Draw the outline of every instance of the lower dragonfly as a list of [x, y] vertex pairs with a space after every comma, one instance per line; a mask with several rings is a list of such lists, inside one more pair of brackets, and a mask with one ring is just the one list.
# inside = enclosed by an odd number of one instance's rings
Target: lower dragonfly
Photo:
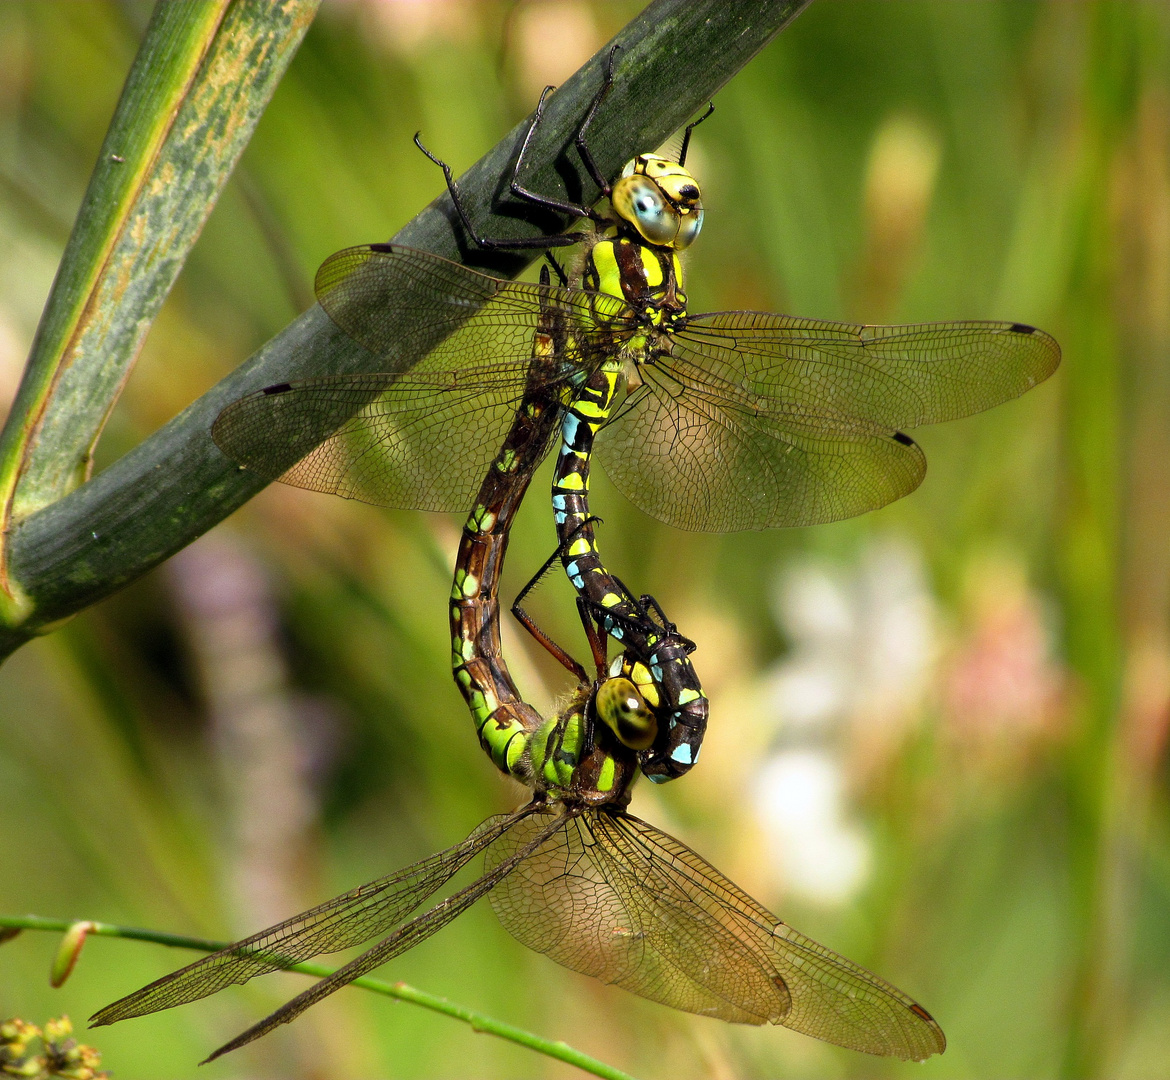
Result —
[[[424, 941], [486, 894], [503, 926], [521, 942], [564, 966], [674, 1008], [735, 1023], [776, 1024], [858, 1051], [918, 1061], [945, 1050], [945, 1036], [929, 1013], [900, 990], [786, 925], [683, 843], [626, 811], [638, 772], [638, 752], [658, 738], [656, 718], [631, 680], [605, 672], [604, 643], [592, 638], [597, 675], [579, 682], [566, 706], [547, 719], [522, 700], [500, 651], [498, 585], [512, 519], [560, 414], [545, 382], [534, 374], [464, 526], [450, 604], [453, 672], [470, 708], [481, 741], [499, 768], [530, 786], [534, 796], [526, 807], [486, 819], [463, 842], [226, 947], [135, 992], [95, 1014], [94, 1024], [106, 1024], [193, 1001], [265, 973], [382, 937], [378, 943], [211, 1054], [210, 1061], [269, 1032], [345, 985]], [[485, 856], [484, 874], [414, 918], [409, 915], [480, 852]]]

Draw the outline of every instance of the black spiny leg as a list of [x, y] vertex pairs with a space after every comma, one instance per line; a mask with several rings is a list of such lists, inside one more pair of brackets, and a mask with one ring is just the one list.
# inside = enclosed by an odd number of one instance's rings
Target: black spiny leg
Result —
[[691, 136], [694, 129], [711, 116], [714, 111], [714, 106], [712, 101], [704, 114], [690, 124], [685, 128], [684, 135], [680, 150], [678, 164], [681, 166], [685, 165], [685, 161], [688, 153]]
[[616, 55], [621, 46], [616, 44], [611, 48], [607, 61], [604, 79], [591, 104], [577, 130], [574, 141], [585, 167], [605, 198], [611, 195], [611, 184], [601, 173], [586, 142], [585, 134], [601, 105], [613, 86]]
[[667, 633], [675, 636], [684, 647], [688, 654], [697, 650], [694, 642], [682, 635], [678, 634], [676, 625], [668, 619], [656, 598], [649, 594], [644, 594], [640, 597], [639, 604], [640, 610], [649, 617], [649, 611], [652, 609], [660, 621], [663, 628]]
[[[520, 184], [519, 176], [534, 134], [543, 117], [546, 98], [556, 87], [546, 86], [539, 99], [532, 123], [529, 127], [514, 165], [508, 188], [514, 196], [546, 209], [576, 217], [587, 217], [597, 222], [603, 221], [601, 215], [591, 207], [538, 194]], [[608, 85], [604, 83], [602, 89], [598, 92], [577, 131], [576, 138], [580, 138], [583, 130], [592, 118], [601, 97], [608, 93]], [[600, 184], [604, 194], [608, 195], [608, 184]]]
[[[512, 614], [530, 634], [565, 667], [584, 682], [590, 681], [579, 663], [573, 658], [542, 629], [521, 605], [524, 600], [539, 584], [585, 527], [603, 521], [599, 516], [591, 515], [578, 525], [546, 560], [517, 596], [511, 607]], [[592, 614], [595, 605], [580, 596], [576, 602], [599, 676], [603, 674], [608, 661], [604, 630], [600, 621], [601, 613], [607, 610], [598, 608], [598, 614]]]
[[[414, 138], [415, 144], [428, 158], [442, 169], [449, 192], [466, 233], [477, 246], [487, 249], [532, 249], [570, 246], [581, 242], [582, 235], [574, 231], [540, 237], [520, 238], [496, 238], [480, 236], [473, 227], [448, 165], [429, 151], [422, 143], [420, 131]], [[519, 176], [536, 130], [543, 117], [546, 99], [555, 87], [547, 86], [543, 92], [514, 164], [509, 185], [511, 193], [516, 197], [548, 210], [576, 217], [585, 217], [600, 223], [606, 219], [591, 207], [538, 194], [520, 184]], [[599, 169], [586, 141], [585, 134], [613, 84], [616, 53], [621, 46], [616, 45], [610, 50], [604, 79], [576, 131], [574, 140], [585, 167], [605, 198], [610, 196], [611, 186]]]
[[428, 158], [442, 169], [448, 190], [467, 236], [481, 249], [536, 249], [568, 246], [581, 242], [582, 234], [575, 232], [524, 238], [493, 238], [481, 236], [475, 231], [457, 188], [452, 172], [448, 164], [435, 156], [421, 143], [421, 133], [416, 133], [414, 143]]
[[[545, 258], [556, 273], [562, 287], [569, 288], [569, 279], [564, 269], [551, 253], [551, 251], [545, 251]], [[548, 272], [548, 265], [541, 267], [541, 274], [540, 278], [541, 284], [546, 286], [550, 284]]]

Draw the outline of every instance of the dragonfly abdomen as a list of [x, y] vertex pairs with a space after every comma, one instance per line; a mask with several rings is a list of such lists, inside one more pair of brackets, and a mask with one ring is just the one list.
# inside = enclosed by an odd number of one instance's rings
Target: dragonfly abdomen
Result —
[[617, 673], [633, 681], [659, 720], [659, 734], [651, 748], [639, 752], [641, 769], [653, 782], [660, 783], [683, 775], [697, 760], [710, 708], [688, 655], [693, 647], [667, 623], [656, 624], [605, 566], [598, 551], [588, 501], [589, 471], [595, 436], [612, 413], [622, 372], [617, 359], [604, 362], [579, 388], [561, 420], [561, 445], [554, 472], [552, 500], [563, 565], [572, 585], [589, 604], [600, 627], [624, 647]]
[[555, 403], [540, 395], [529, 395], [517, 411], [511, 430], [482, 483], [475, 502], [462, 530], [449, 606], [453, 676], [469, 708], [482, 745], [499, 769], [528, 785], [533, 782], [528, 752], [530, 739], [546, 723], [537, 711], [522, 700], [502, 654], [499, 624], [498, 586], [512, 521], [555, 427], [558, 410]]

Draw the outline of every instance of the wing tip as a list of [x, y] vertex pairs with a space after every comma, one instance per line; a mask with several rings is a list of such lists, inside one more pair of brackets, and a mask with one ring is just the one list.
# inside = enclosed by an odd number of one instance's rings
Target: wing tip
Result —
[[1029, 383], [1028, 389], [1049, 377], [1059, 366], [1062, 356], [1061, 346], [1051, 334], [1030, 324], [1019, 322], [1014, 322], [1005, 326], [1005, 332], [1034, 338], [1048, 361]]
[[911, 1002], [908, 1007], [913, 1014], [927, 1026], [933, 1045], [926, 1047], [917, 1048], [915, 1053], [911, 1055], [910, 1060], [921, 1062], [927, 1060], [931, 1057], [945, 1052], [947, 1045], [946, 1036], [939, 1024], [927, 1010], [916, 1002]]

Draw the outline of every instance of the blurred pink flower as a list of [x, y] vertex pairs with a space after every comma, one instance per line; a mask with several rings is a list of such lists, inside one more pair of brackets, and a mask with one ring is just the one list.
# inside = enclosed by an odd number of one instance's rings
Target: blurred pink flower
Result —
[[1019, 750], [1036, 737], [1053, 734], [1061, 716], [1066, 677], [1063, 669], [1053, 655], [1052, 641], [1041, 599], [1027, 583], [1020, 565], [1003, 558], [983, 560], [972, 568], [967, 587], [967, 629], [950, 658], [942, 682], [943, 711], [952, 736], [964, 745], [989, 747], [1012, 744]]

